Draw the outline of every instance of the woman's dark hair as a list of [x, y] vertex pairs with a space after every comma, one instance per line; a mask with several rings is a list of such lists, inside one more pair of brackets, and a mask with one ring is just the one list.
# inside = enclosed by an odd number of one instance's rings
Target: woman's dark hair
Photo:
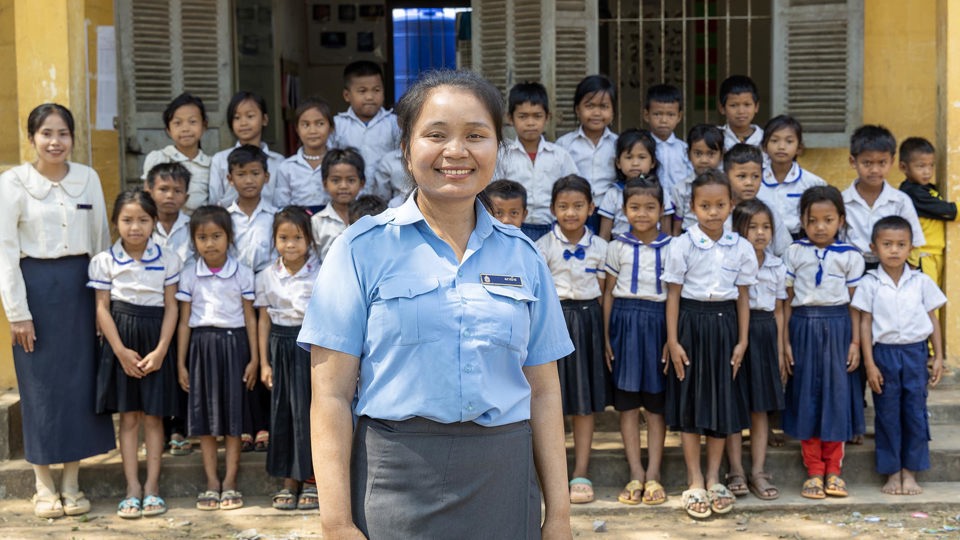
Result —
[[[204, 104], [200, 98], [189, 93], [185, 92], [173, 99], [167, 106], [163, 112], [162, 116], [164, 124], [168, 129], [176, 111], [182, 107], [192, 105], [197, 107], [201, 114], [202, 120], [205, 127], [208, 121], [208, 118]], [[232, 120], [232, 115], [229, 116]]]
[[213, 205], [205, 205], [196, 209], [192, 215], [189, 223], [191, 242], [196, 247], [194, 238], [199, 227], [206, 224], [213, 224], [224, 230], [227, 235], [228, 244], [233, 246], [234, 240], [234, 232], [231, 217], [225, 208]]
[[762, 213], [767, 214], [771, 224], [771, 229], [776, 228], [775, 219], [771, 210], [766, 204], [758, 199], [744, 200], [735, 206], [732, 214], [733, 228], [740, 236], [746, 238], [748, 232], [751, 219], [756, 215]]
[[732, 188], [729, 180], [725, 173], [719, 170], [711, 169], [697, 176], [691, 186], [691, 205], [696, 198], [696, 193], [699, 188], [709, 185], [719, 185], [725, 187], [732, 198]]
[[272, 234], [271, 239], [276, 247], [276, 237], [280, 226], [287, 223], [291, 224], [298, 228], [304, 236], [306, 240], [308, 248], [308, 252], [315, 250], [315, 242], [312, 231], [311, 220], [311, 216], [307, 213], [306, 209], [300, 206], [291, 205], [284, 208], [275, 214], [272, 229]]
[[27, 123], [27, 129], [28, 137], [31, 141], [37, 132], [48, 117], [55, 114], [61, 117], [66, 124], [72, 140], [75, 136], [75, 122], [72, 113], [65, 107], [56, 103], [46, 103], [38, 106], [33, 109], [28, 116]]
[[233, 125], [234, 117], [240, 104], [248, 100], [255, 103], [263, 115], [268, 115], [268, 107], [266, 101], [260, 96], [252, 92], [246, 91], [240, 91], [233, 96], [228, 104], [226, 118], [229, 129], [236, 135], [233, 129]]
[[321, 173], [325, 183], [332, 167], [339, 164], [346, 164], [354, 167], [356, 170], [361, 183], [365, 183], [365, 163], [363, 158], [359, 151], [352, 147], [329, 149], [324, 156], [321, 165]]
[[623, 182], [629, 180], [620, 169], [617, 164], [621, 155], [631, 151], [636, 144], [642, 144], [652, 158], [651, 172], [655, 171], [659, 165], [656, 155], [656, 142], [651, 132], [647, 130], [634, 128], [630, 128], [621, 133], [617, 140], [615, 158], [614, 163], [616, 176], [618, 181]]
[[576, 107], [580, 105], [582, 101], [591, 97], [596, 94], [605, 94], [609, 96], [615, 112], [616, 100], [616, 86], [604, 75], [597, 74], [584, 77], [578, 84], [576, 88], [573, 101], [574, 111], [574, 117], [576, 117]]
[[295, 111], [293, 125], [296, 128], [299, 124], [301, 116], [306, 112], [312, 109], [318, 110], [324, 117], [329, 124], [331, 132], [335, 130], [334, 118], [329, 105], [326, 101], [318, 97], [308, 97], [302, 101]]
[[551, 208], [555, 203], [560, 193], [567, 192], [576, 192], [584, 195], [588, 203], [592, 203], [592, 191], [589, 182], [581, 176], [574, 174], [570, 174], [560, 178], [553, 184], [551, 196]]
[[117, 224], [123, 207], [129, 204], [137, 204], [156, 222], [158, 218], [158, 212], [156, 204], [150, 194], [140, 189], [131, 189], [120, 192], [115, 201], [111, 217], [112, 224], [116, 226]]
[[844, 219], [844, 229], [846, 226], [846, 218], [845, 207], [841, 192], [835, 187], [828, 185], [826, 186], [816, 186], [806, 189], [801, 196], [799, 205], [801, 221], [801, 227], [804, 227], [804, 217], [807, 213], [812, 205], [817, 203], [824, 202], [833, 204], [836, 209], [839, 216]]
[[688, 150], [696, 141], [703, 141], [708, 148], [723, 153], [724, 149], [724, 137], [723, 133], [717, 126], [709, 124], [697, 124], [689, 130], [686, 141], [688, 145]]
[[625, 207], [629, 199], [634, 196], [641, 195], [648, 195], [657, 200], [662, 210], [663, 206], [664, 193], [663, 188], [656, 175], [650, 174], [628, 180], [623, 191], [623, 203]]
[[788, 115], [779, 115], [770, 119], [763, 128], [763, 135], [761, 144], [761, 148], [765, 149], [772, 135], [776, 132], [783, 129], [790, 129], [794, 131], [800, 148], [803, 146], [802, 124], [793, 117]]

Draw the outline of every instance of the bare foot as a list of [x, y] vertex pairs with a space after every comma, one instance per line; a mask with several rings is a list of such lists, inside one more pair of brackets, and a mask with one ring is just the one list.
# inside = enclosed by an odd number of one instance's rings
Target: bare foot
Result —
[[889, 476], [887, 481], [881, 489], [881, 493], [892, 495], [898, 495], [902, 494], [902, 484], [901, 473], [897, 472]]
[[923, 490], [916, 480], [915, 474], [911, 471], [905, 469], [901, 471], [902, 475], [902, 483], [901, 494], [908, 495], [919, 495]]

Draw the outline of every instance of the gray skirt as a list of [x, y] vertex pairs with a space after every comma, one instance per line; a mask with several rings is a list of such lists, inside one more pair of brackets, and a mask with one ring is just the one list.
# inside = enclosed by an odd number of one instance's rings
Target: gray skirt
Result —
[[527, 421], [495, 427], [485, 427], [472, 423], [443, 424], [420, 418], [403, 421], [386, 421], [360, 416], [354, 435], [351, 469], [351, 499], [354, 524], [371, 539], [402, 538], [540, 539], [541, 496], [533, 461], [532, 429]]

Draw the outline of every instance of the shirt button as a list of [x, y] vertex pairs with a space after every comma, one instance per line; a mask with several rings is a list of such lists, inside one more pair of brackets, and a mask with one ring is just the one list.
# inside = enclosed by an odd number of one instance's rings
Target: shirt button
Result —
[[468, 404], [466, 408], [467, 411], [473, 411], [474, 408], [472, 404], [473, 403], [469, 404]]
[[458, 277], [463, 277], [463, 271], [461, 270], [460, 269], [457, 273]]

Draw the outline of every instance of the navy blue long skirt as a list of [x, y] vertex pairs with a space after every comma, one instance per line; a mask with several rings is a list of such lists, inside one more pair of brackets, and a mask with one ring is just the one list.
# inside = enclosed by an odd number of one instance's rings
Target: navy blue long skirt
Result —
[[244, 399], [247, 392], [243, 377], [245, 368], [250, 359], [249, 343], [245, 328], [232, 328], [199, 327], [192, 329], [188, 355], [189, 381], [188, 404], [188, 432], [190, 436], [201, 436], [206, 435], [239, 437], [242, 433], [244, 412]]
[[776, 320], [773, 312], [751, 309], [748, 347], [738, 377], [745, 383], [738, 385], [746, 395], [750, 412], [770, 412], [779, 411], [784, 408], [784, 392], [779, 370], [779, 351]]
[[638, 299], [622, 298], [615, 298], [610, 317], [610, 340], [614, 355], [613, 370], [614, 385], [620, 390], [631, 392], [644, 392], [654, 394], [664, 392], [665, 382], [661, 360], [663, 356], [663, 346], [666, 340], [665, 303]]
[[112, 419], [109, 415], [97, 415], [95, 411], [97, 356], [94, 292], [87, 287], [89, 256], [71, 256], [57, 259], [21, 258], [20, 265], [26, 287], [28, 305], [32, 315], [37, 339], [33, 353], [27, 353], [19, 346], [13, 346], [14, 363], [20, 392], [25, 456], [28, 462], [39, 465], [71, 462], [107, 452], [115, 448], [116, 444]]
[[271, 437], [267, 452], [266, 469], [271, 476], [305, 481], [313, 475], [311, 446], [310, 417], [311, 388], [310, 353], [298, 346], [296, 341], [301, 327], [271, 325], [268, 348], [273, 372], [273, 382], [270, 417]]
[[566, 325], [575, 349], [573, 353], [559, 360], [557, 364], [561, 386], [563, 415], [585, 415], [601, 412], [612, 402], [612, 390], [611, 377], [603, 358], [604, 350], [602, 312], [599, 302], [595, 300], [563, 300], [561, 304]]

